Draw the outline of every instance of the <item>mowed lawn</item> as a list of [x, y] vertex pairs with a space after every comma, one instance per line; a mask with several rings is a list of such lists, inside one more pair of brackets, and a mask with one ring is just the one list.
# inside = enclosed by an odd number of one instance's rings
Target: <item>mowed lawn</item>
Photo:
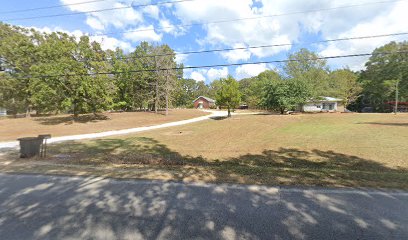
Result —
[[[408, 114], [393, 115], [389, 114], [306, 114], [302, 115], [240, 115], [227, 119], [211, 120], [178, 127], [157, 130], [136, 135], [87, 141], [56, 145], [50, 147], [51, 156], [46, 160], [37, 160], [42, 164], [38, 171], [69, 174], [75, 173], [100, 175], [113, 177], [193, 181], [243, 183], [250, 184], [328, 186], [396, 188], [408, 189]], [[20, 165], [21, 172], [28, 170]]]
[[80, 134], [93, 133], [114, 130], [118, 130], [138, 127], [155, 125], [163, 123], [187, 119], [207, 115], [208, 113], [190, 109], [178, 110], [173, 110], [169, 111], [169, 115], [165, 116], [163, 111], [158, 114], [147, 112], [134, 112], [112, 113], [102, 113], [95, 116], [92, 114], [84, 115], [80, 115], [78, 119], [74, 122], [71, 115], [59, 115], [42, 117], [20, 118], [0, 118], [0, 141], [11, 141], [21, 137], [34, 136], [41, 134], [52, 134], [52, 136], [60, 136]]

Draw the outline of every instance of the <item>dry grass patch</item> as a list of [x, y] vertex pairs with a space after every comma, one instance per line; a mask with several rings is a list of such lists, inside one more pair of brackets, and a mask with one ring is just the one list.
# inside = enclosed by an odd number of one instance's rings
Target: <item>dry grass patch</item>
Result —
[[149, 112], [134, 112], [112, 113], [105, 113], [95, 116], [92, 114], [82, 115], [74, 122], [71, 115], [61, 115], [41, 117], [21, 118], [0, 118], [0, 141], [11, 141], [21, 137], [34, 136], [41, 134], [52, 134], [52, 136], [59, 136], [92, 133], [115, 130], [155, 125], [175, 121], [184, 120], [209, 114], [198, 110], [186, 109], [184, 110], [171, 110], [168, 116], [162, 114], [156, 114]]
[[[142, 133], [136, 136], [101, 139], [97, 140], [66, 143], [51, 146], [49, 158], [41, 161], [31, 160], [26, 163], [33, 166], [28, 172], [46, 166], [45, 173], [58, 173], [58, 169], [89, 174], [115, 177], [194, 181], [244, 183], [248, 184], [293, 185], [394, 188], [408, 189], [408, 145], [408, 115], [374, 114], [317, 114], [313, 115], [278, 116], [274, 115], [237, 116], [231, 119], [213, 120], [165, 129]], [[23, 171], [13, 167], [18, 165], [19, 161], [10, 153], [0, 158], [8, 162], [7, 171]]]

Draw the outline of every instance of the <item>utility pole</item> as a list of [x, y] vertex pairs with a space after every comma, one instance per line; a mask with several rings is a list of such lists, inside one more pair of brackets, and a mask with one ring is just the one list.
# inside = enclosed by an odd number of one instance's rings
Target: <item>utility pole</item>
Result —
[[[159, 77], [158, 68], [157, 70], [158, 66], [156, 56], [154, 56], [155, 65], [156, 81], [155, 90], [156, 94], [155, 92], [155, 97], [154, 110], [157, 115], [158, 112], [159, 95]], [[155, 52], [154, 53], [155, 55]]]
[[168, 76], [169, 78], [168, 73], [169, 75], [168, 70], [166, 70], [166, 93], [165, 97], [166, 101], [166, 112], [165, 114], [167, 117], [168, 113], [169, 101], [168, 97], [169, 93], [169, 85]]
[[[398, 90], [399, 92], [398, 88], [399, 82], [401, 80], [397, 80], [396, 83], [395, 90], [396, 88], [395, 99], [395, 109], [394, 114], [397, 114], [398, 110], [398, 92], [399, 94]], [[400, 73], [400, 77], [401, 79], [401, 75]]]

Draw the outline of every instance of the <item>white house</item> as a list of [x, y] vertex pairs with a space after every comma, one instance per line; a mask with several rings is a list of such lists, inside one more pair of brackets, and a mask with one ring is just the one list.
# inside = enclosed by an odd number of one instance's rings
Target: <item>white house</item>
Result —
[[0, 116], [6, 116], [7, 114], [7, 110], [4, 108], [0, 107]]
[[342, 99], [339, 99], [331, 97], [321, 97], [321, 99], [317, 100], [311, 100], [307, 102], [307, 103], [301, 106], [301, 111], [304, 112], [335, 112], [337, 111], [342, 112], [345, 110], [342, 101]]

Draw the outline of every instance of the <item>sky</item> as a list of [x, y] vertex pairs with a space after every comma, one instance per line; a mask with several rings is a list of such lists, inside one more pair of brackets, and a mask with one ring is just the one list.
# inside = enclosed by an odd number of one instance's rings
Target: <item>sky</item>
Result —
[[[0, 21], [25, 27], [32, 27], [45, 32], [56, 31], [68, 32], [78, 37], [84, 34], [90, 35], [92, 39], [100, 43], [104, 49], [113, 49], [119, 47], [130, 53], [142, 40], [159, 44], [167, 44], [177, 52], [256, 46], [276, 44], [293, 44], [280, 47], [262, 48], [199, 54], [177, 55], [177, 61], [187, 66], [196, 66], [280, 60], [287, 59], [288, 55], [302, 48], [306, 48], [324, 56], [370, 53], [376, 48], [389, 42], [408, 40], [408, 35], [326, 43], [315, 43], [323, 40], [406, 32], [408, 31], [408, 0], [393, 1], [389, 0], [239, 0], [82, 0], [43, 0], [39, 1], [25, 0], [1, 0]], [[278, 64], [255, 64], [251, 65], [184, 70], [185, 77], [208, 83], [216, 79], [230, 75], [238, 79], [254, 76], [268, 69], [279, 70], [282, 66]], [[358, 57], [328, 60], [331, 69], [347, 67], [353, 70], [362, 70], [368, 57]], [[53, 6], [66, 5], [59, 7], [20, 12], [9, 12], [12, 11]], [[65, 14], [76, 14], [71, 15], [22, 19], [49, 15], [63, 15]], [[102, 11], [93, 11], [111, 8], [121, 8], [116, 10]], [[157, 4], [142, 7], [147, 4]]]

